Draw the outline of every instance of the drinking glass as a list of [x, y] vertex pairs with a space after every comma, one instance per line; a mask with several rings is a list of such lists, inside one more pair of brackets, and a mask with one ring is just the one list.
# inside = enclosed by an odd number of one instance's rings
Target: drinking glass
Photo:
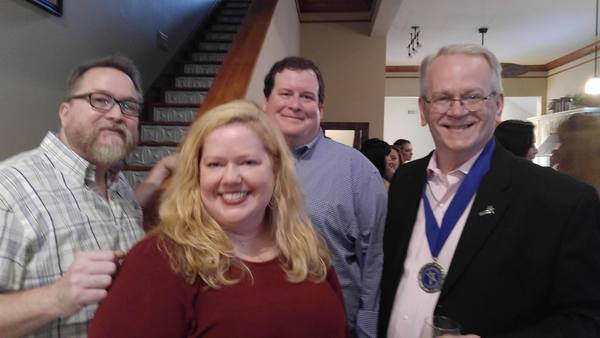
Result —
[[420, 338], [436, 338], [445, 335], [452, 336], [456, 336], [460, 335], [460, 324], [450, 318], [443, 316], [433, 316], [425, 318], [421, 332]]

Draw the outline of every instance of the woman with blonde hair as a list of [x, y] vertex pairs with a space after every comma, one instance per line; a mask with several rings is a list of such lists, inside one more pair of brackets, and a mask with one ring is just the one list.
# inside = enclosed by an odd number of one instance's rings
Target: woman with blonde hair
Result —
[[314, 230], [304, 209], [302, 197], [296, 183], [293, 164], [283, 137], [258, 107], [246, 101], [238, 100], [216, 107], [194, 122], [182, 147], [177, 169], [159, 210], [160, 222], [157, 228], [129, 252], [106, 299], [102, 302], [89, 329], [89, 337], [346, 337], [347, 332], [341, 291], [325, 244]]
[[593, 186], [600, 194], [600, 117], [592, 114], [573, 114], [559, 125], [558, 132], [560, 146], [555, 152], [554, 157], [559, 171], [581, 180]]

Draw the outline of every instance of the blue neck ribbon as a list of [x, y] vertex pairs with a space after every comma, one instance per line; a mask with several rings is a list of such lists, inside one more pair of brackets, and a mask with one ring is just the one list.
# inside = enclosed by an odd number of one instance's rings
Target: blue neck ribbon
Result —
[[424, 208], [426, 225], [426, 234], [430, 250], [433, 258], [437, 258], [442, 248], [458, 220], [464, 211], [477, 190], [482, 179], [488, 171], [490, 167], [491, 158], [495, 147], [495, 140], [493, 137], [486, 145], [461, 184], [444, 215], [441, 227], [439, 227], [434, 215], [430, 204], [425, 193], [427, 182], [423, 186], [422, 196], [424, 204]]

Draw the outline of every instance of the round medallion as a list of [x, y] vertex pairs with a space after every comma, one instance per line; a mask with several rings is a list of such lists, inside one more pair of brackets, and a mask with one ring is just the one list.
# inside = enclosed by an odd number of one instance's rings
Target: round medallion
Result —
[[433, 262], [424, 265], [420, 270], [418, 274], [418, 279], [421, 289], [428, 293], [433, 293], [441, 291], [445, 276], [443, 268], [438, 263]]

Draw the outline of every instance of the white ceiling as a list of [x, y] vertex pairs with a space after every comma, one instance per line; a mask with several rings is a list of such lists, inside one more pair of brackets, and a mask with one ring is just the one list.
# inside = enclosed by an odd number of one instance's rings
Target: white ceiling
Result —
[[[387, 1], [401, 1], [396, 18], [388, 31], [387, 40], [386, 65], [418, 65], [423, 57], [434, 52], [443, 45], [458, 43], [481, 43], [481, 34], [476, 30], [480, 27], [488, 27], [488, 32], [485, 36], [485, 46], [493, 51], [502, 62], [506, 62], [533, 65], [545, 64], [594, 42], [596, 1], [592, 0], [383, 0]], [[407, 54], [410, 26], [420, 26], [420, 39], [422, 46], [411, 59]]]

